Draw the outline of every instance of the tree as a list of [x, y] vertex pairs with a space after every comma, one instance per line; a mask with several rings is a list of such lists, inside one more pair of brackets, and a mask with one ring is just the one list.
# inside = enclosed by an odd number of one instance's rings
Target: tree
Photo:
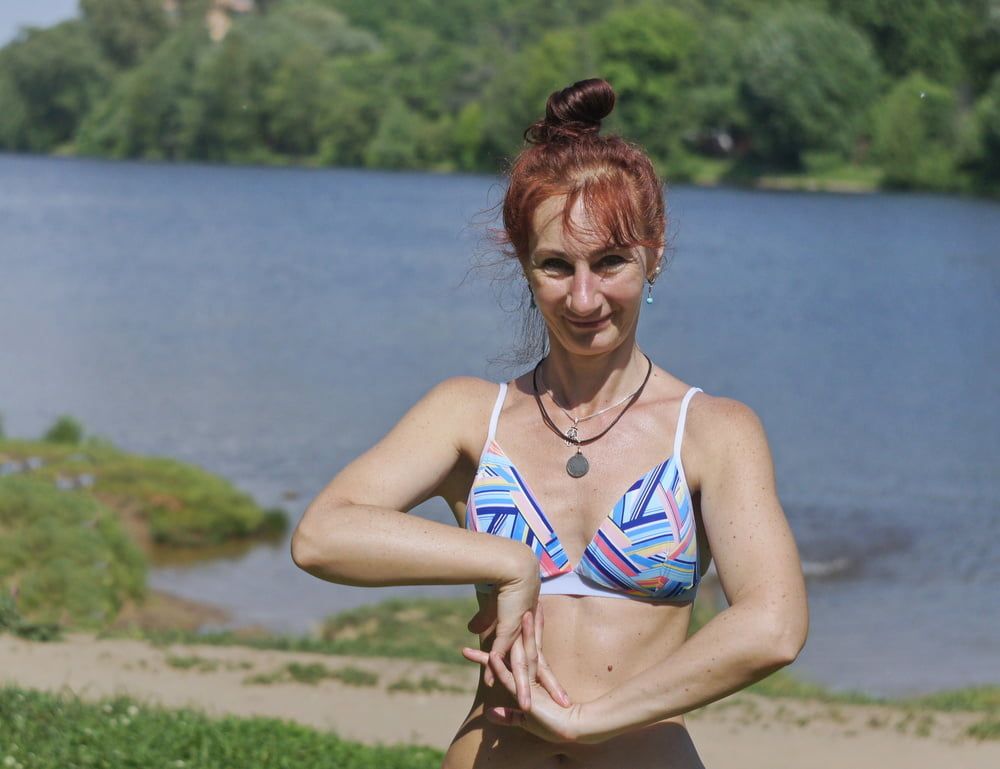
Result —
[[617, 130], [643, 145], [654, 158], [664, 161], [674, 154], [682, 133], [696, 126], [696, 119], [686, 98], [685, 88], [692, 76], [690, 65], [692, 55], [702, 44], [698, 26], [690, 16], [676, 9], [652, 5], [644, 5], [631, 9], [610, 12], [591, 28], [597, 70], [616, 90], [617, 104], [609, 122], [609, 130]]
[[273, 150], [294, 155], [309, 155], [316, 151], [319, 139], [317, 119], [323, 107], [324, 93], [321, 85], [322, 69], [325, 59], [319, 50], [310, 46], [302, 46], [291, 51], [286, 57], [263, 92], [267, 138], [270, 146]]
[[954, 189], [958, 186], [954, 152], [956, 133], [956, 108], [954, 95], [949, 88], [931, 80], [920, 73], [914, 73], [896, 84], [875, 111], [872, 155], [881, 165], [885, 173], [884, 182], [887, 186], [900, 188], [919, 187]]
[[584, 30], [573, 28], [550, 32], [514, 56], [500, 62], [496, 76], [488, 85], [481, 101], [485, 117], [482, 152], [495, 165], [497, 160], [516, 151], [523, 143], [522, 134], [531, 123], [544, 116], [544, 107], [549, 94], [578, 80], [598, 75]]
[[110, 73], [97, 48], [78, 21], [68, 21], [47, 29], [30, 28], [0, 52], [0, 141], [6, 149], [44, 152], [70, 140], [82, 118], [107, 88]]
[[119, 76], [107, 97], [89, 112], [79, 129], [77, 147], [81, 153], [123, 158], [176, 159], [184, 156], [182, 133], [182, 107], [191, 97], [194, 72], [199, 58], [212, 44], [201, 23], [188, 26], [174, 33], [137, 67]]
[[983, 94], [990, 86], [995, 73], [1000, 72], [1000, 10], [994, 0], [967, 0], [964, 4], [966, 8], [964, 29], [964, 33], [960, 48], [973, 93], [977, 95]]
[[1000, 72], [993, 76], [990, 86], [976, 103], [972, 115], [970, 136], [964, 157], [966, 167], [972, 172], [975, 189], [980, 192], [1000, 196]]
[[249, 159], [260, 144], [261, 134], [258, 115], [260, 101], [257, 97], [263, 83], [256, 75], [250, 41], [245, 30], [235, 25], [222, 42], [205, 50], [196, 64], [190, 96], [184, 101], [181, 110], [180, 138], [183, 156], [214, 161], [237, 161]]
[[878, 63], [867, 40], [847, 24], [820, 12], [783, 9], [760, 20], [740, 51], [739, 64], [742, 76], [739, 88], [740, 102], [750, 121], [753, 154], [765, 161], [792, 167], [800, 167], [802, 152], [810, 150], [830, 151], [848, 158], [858, 137], [865, 130], [867, 111], [879, 92], [881, 76]]
[[169, 23], [162, 0], [80, 0], [80, 10], [85, 24], [108, 58], [121, 67], [130, 67], [158, 45], [169, 32]]
[[829, 0], [831, 12], [865, 33], [873, 44], [884, 70], [898, 77], [919, 69], [937, 82], [953, 85], [961, 79], [962, 69], [959, 53], [963, 31], [964, 0]]

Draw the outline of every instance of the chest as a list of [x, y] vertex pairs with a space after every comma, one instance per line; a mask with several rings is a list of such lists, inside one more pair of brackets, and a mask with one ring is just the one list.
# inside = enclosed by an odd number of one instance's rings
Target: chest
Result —
[[573, 477], [567, 470], [567, 463], [578, 451], [554, 434], [509, 420], [487, 445], [470, 489], [468, 506], [481, 529], [524, 540], [535, 536], [552, 552], [561, 549], [570, 565], [579, 564], [587, 548], [594, 552], [605, 542], [614, 541], [635, 549], [638, 543], [654, 543], [661, 549], [682, 541], [693, 531], [692, 508], [680, 463], [671, 453], [672, 435], [664, 436], [656, 424], [637, 424], [580, 449], [589, 469], [582, 477]]

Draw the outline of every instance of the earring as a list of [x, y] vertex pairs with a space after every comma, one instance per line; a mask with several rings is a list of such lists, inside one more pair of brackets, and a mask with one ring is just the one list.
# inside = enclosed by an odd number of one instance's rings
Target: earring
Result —
[[658, 262], [652, 278], [647, 278], [647, 295], [645, 301], [647, 305], [651, 305], [653, 302], [653, 298], [652, 294], [653, 284], [660, 274], [662, 267], [662, 263]]

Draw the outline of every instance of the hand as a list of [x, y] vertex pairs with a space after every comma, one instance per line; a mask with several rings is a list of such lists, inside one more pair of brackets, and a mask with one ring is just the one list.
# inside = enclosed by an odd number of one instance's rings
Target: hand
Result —
[[[520, 634], [523, 615], [533, 610], [537, 604], [540, 582], [537, 559], [528, 547], [519, 546], [517, 560], [511, 560], [512, 575], [497, 582], [497, 586], [489, 600], [472, 619], [468, 625], [470, 632], [480, 633], [481, 640], [491, 633], [495, 633], [491, 648], [499, 653], [501, 657], [506, 657]], [[484, 681], [489, 686], [493, 686], [494, 678], [491, 670], [487, 667], [484, 671]], [[530, 697], [526, 678], [522, 687], [522, 696]], [[530, 665], [537, 665], [533, 654]]]
[[[530, 707], [530, 682], [536, 680], [544, 687], [552, 699], [565, 706], [571, 705], [570, 698], [558, 681], [542, 652], [544, 621], [541, 605], [535, 607], [534, 616], [529, 611], [523, 615], [519, 639], [525, 637], [533, 639], [529, 647], [516, 643], [511, 647], [512, 665], [517, 672], [514, 680], [519, 684], [518, 691], [529, 694], [524, 705]], [[484, 604], [468, 624], [469, 632], [480, 634], [481, 640], [490, 634], [496, 626], [496, 604], [494, 599]], [[496, 680], [492, 669], [488, 664], [489, 653], [467, 647], [462, 652], [467, 659], [483, 664], [484, 683], [491, 688]], [[495, 643], [492, 650], [499, 651]]]
[[[462, 649], [468, 659], [478, 662], [493, 671], [494, 675], [517, 700], [518, 707], [489, 707], [486, 711], [487, 720], [502, 725], [518, 726], [550, 742], [575, 742], [581, 735], [581, 707], [571, 703], [540, 655], [538, 665], [532, 673], [527, 661], [531, 656], [529, 646], [540, 650], [541, 626], [529, 613], [522, 620], [522, 631], [511, 650], [511, 668], [507, 667], [503, 659], [496, 651], [486, 652], [469, 648]], [[526, 706], [520, 694], [522, 679], [529, 675], [527, 689], [532, 694]], [[551, 694], [551, 687], [559, 693]], [[549, 679], [544, 685], [542, 678]]]
[[[563, 708], [572, 706], [571, 700], [556, 678], [542, 652], [542, 640], [544, 625], [544, 618], [540, 603], [534, 613], [526, 612], [522, 617], [520, 633], [512, 646], [510, 654], [511, 669], [507, 668], [495, 645], [490, 653], [467, 647], [463, 649], [463, 656], [484, 666], [484, 680], [492, 687], [495, 673], [497, 667], [489, 663], [492, 658], [499, 660], [500, 669], [504, 671], [503, 683], [513, 685], [507, 687], [515, 696], [521, 711], [532, 710], [532, 687], [538, 687], [544, 692], [545, 698]], [[487, 618], [482, 609], [469, 624], [470, 631], [485, 626]]]

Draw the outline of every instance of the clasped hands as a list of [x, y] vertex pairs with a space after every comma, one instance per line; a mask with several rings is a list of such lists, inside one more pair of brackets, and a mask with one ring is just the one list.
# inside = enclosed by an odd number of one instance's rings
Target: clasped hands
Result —
[[[484, 683], [491, 688], [498, 681], [513, 698], [517, 706], [487, 706], [485, 713], [488, 720], [497, 724], [520, 727], [548, 741], [555, 742], [574, 742], [582, 740], [581, 717], [581, 705], [573, 703], [554, 675], [542, 652], [542, 637], [544, 622], [541, 604], [536, 604], [534, 608], [523, 613], [519, 627], [502, 634], [498, 632], [489, 652], [469, 647], [462, 648], [464, 657], [483, 666]], [[496, 630], [496, 619], [489, 620], [492, 612], [483, 609], [468, 623], [470, 632], [483, 634]]]

